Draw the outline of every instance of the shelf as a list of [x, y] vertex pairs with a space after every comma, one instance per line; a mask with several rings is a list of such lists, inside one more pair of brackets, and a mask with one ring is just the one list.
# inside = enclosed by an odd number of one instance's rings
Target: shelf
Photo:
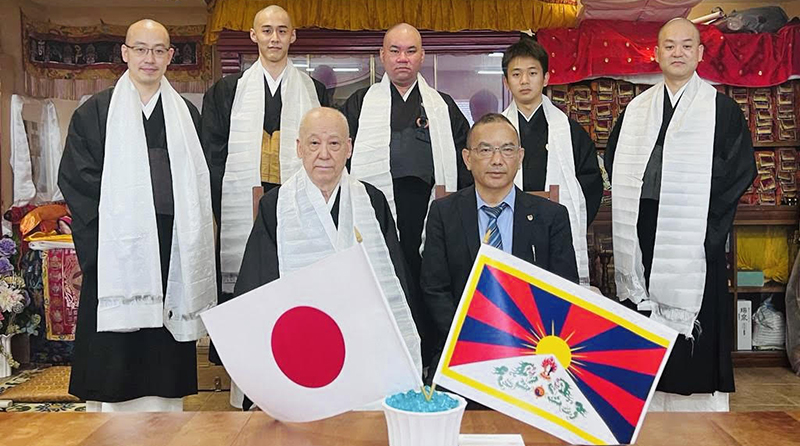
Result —
[[[734, 222], [734, 226], [760, 226], [769, 225], [773, 226], [788, 225], [792, 226], [797, 225], [800, 218], [800, 206], [796, 206], [778, 205], [774, 206], [752, 205], [739, 205], [736, 214]], [[611, 226], [611, 206], [600, 206], [598, 213], [592, 224], [602, 226]]]
[[[755, 150], [761, 149], [772, 148], [800, 148], [800, 141], [776, 141], [778, 142], [762, 143], [754, 143], [753, 146]], [[597, 150], [606, 150], [607, 142], [595, 142], [595, 146]]]
[[732, 358], [734, 367], [789, 367], [790, 365], [785, 350], [770, 350], [764, 351], [754, 350], [752, 351], [732, 351]]
[[800, 207], [796, 206], [778, 205], [774, 206], [754, 205], [739, 205], [736, 214], [734, 222], [734, 226], [745, 226], [768, 225], [776, 226], [783, 225], [797, 225], [800, 212]]
[[754, 143], [753, 145], [754, 149], [765, 148], [772, 148], [793, 147], [795, 148], [800, 147], [800, 141], [776, 141], [778, 142], [760, 143]]
[[756, 287], [735, 287], [729, 286], [729, 292], [734, 292], [735, 290], [738, 294], [757, 293], [782, 293], [786, 291], [786, 285], [768, 285], [770, 286]]

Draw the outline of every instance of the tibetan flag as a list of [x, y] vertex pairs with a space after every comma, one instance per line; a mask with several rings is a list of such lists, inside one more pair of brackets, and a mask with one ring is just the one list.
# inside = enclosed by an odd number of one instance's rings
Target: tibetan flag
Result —
[[301, 422], [318, 420], [372, 404], [388, 395], [421, 387], [421, 374], [416, 368], [362, 245], [358, 244], [202, 313], [203, 321], [231, 378], [257, 406], [272, 417], [282, 421]]
[[538, 428], [573, 444], [626, 444], [635, 442], [650, 400], [677, 335], [674, 331], [587, 289], [484, 244], [479, 252], [457, 310], [434, 380], [439, 385]]

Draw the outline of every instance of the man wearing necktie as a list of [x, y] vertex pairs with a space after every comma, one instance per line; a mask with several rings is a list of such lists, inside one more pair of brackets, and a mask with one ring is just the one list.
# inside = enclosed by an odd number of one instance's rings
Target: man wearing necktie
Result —
[[428, 216], [421, 271], [422, 297], [436, 326], [437, 346], [431, 370], [435, 370], [460, 299], [481, 243], [488, 244], [576, 283], [579, 279], [567, 208], [543, 198], [525, 193], [514, 185], [514, 178], [521, 165], [525, 151], [519, 144], [518, 135], [512, 123], [504, 115], [492, 113], [486, 115], [473, 125], [468, 135], [467, 148], [462, 149], [462, 156], [475, 181], [473, 185], [432, 203]]

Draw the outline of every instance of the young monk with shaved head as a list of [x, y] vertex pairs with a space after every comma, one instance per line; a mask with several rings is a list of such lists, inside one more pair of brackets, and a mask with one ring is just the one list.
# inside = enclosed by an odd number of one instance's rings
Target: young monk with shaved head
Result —
[[[288, 55], [291, 44], [296, 41], [296, 32], [288, 12], [279, 6], [271, 5], [261, 10], [254, 16], [250, 39], [258, 48], [259, 57], [251, 67], [239, 74], [227, 76], [215, 83], [205, 94], [203, 104], [202, 142], [207, 155], [211, 173], [212, 200], [216, 222], [219, 229], [218, 252], [221, 277], [221, 302], [230, 299], [236, 282], [249, 232], [252, 226], [252, 188], [262, 186], [265, 192], [283, 183], [302, 167], [295, 151], [295, 144], [301, 119], [310, 109], [326, 104], [325, 85], [309, 77], [304, 70], [294, 67]], [[210, 360], [219, 365], [220, 361], [213, 346], [210, 353]]]

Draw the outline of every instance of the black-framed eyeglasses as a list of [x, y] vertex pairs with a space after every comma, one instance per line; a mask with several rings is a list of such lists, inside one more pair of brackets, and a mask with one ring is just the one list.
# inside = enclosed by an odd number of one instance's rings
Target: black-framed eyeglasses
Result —
[[515, 157], [521, 146], [511, 144], [507, 144], [502, 146], [497, 147], [493, 147], [488, 145], [480, 145], [476, 147], [469, 149], [474, 151], [478, 158], [488, 159], [492, 157], [495, 152], [500, 152], [503, 157], [510, 158]]
[[168, 56], [170, 48], [158, 46], [158, 47], [151, 48], [144, 46], [130, 46], [123, 43], [122, 45], [126, 47], [132, 51], [136, 56], [141, 57], [146, 57], [151, 51], [155, 57], [161, 59], [162, 59]]

